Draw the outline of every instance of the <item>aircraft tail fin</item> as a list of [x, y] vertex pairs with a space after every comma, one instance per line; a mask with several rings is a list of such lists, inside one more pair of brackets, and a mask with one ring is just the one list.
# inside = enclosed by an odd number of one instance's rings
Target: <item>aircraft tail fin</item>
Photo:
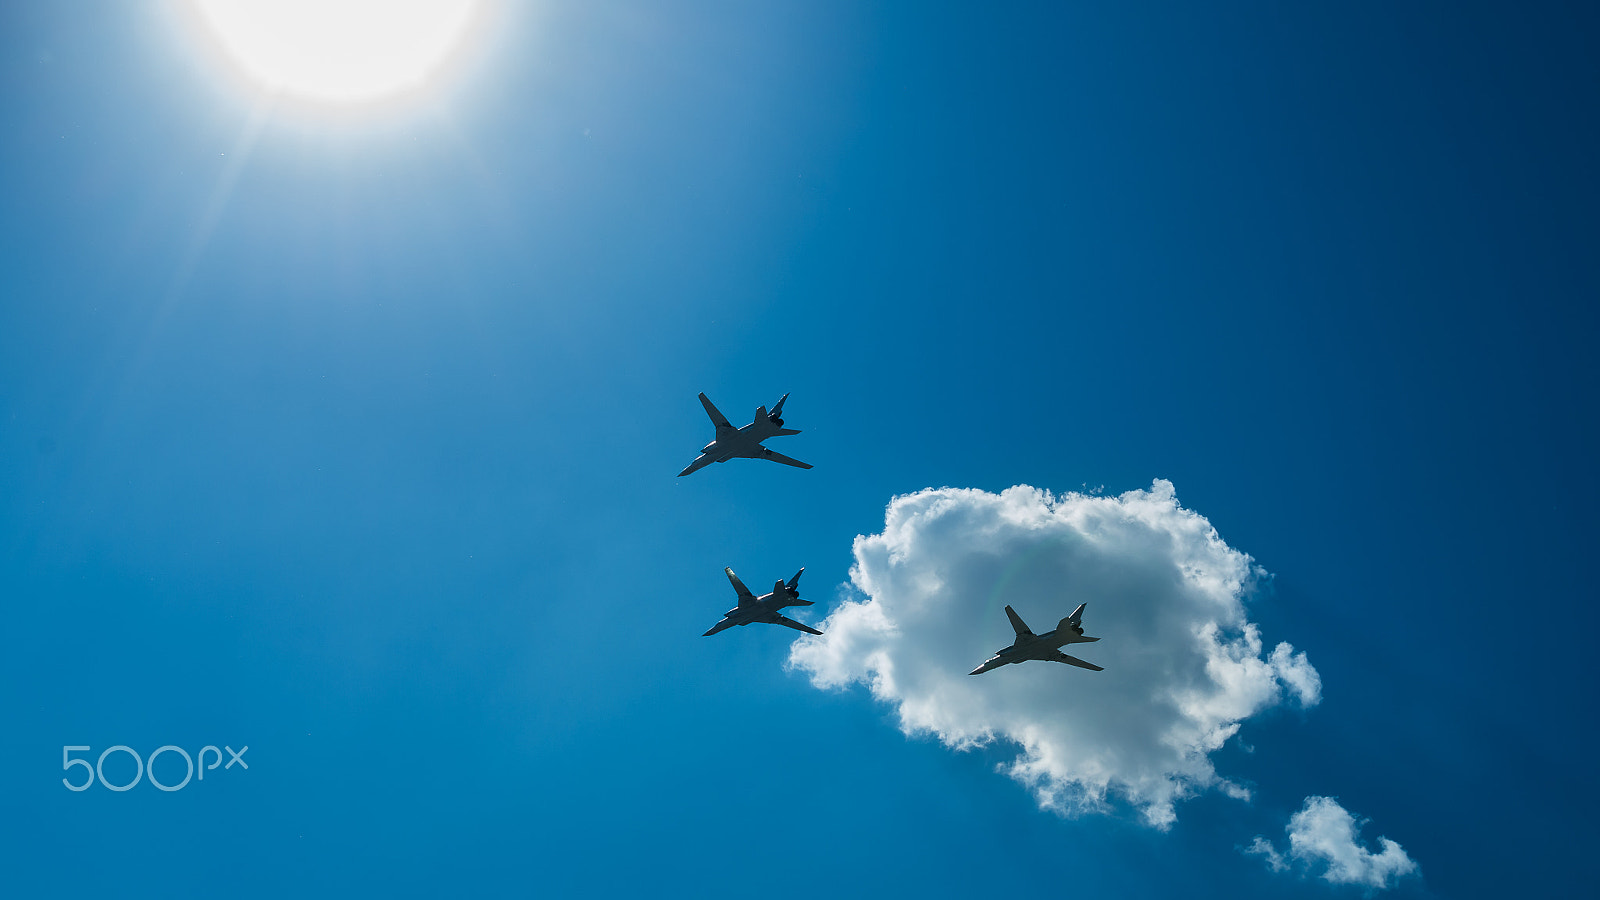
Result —
[[[787, 392], [773, 407], [771, 411], [767, 416], [769, 422], [780, 430], [776, 433], [780, 435], [795, 434], [800, 433], [797, 431], [783, 429], [782, 409], [789, 395]], [[766, 409], [763, 406], [762, 411]]]
[[1057, 631], [1062, 632], [1074, 633], [1081, 636], [1083, 632], [1081, 619], [1086, 604], [1080, 604], [1069, 616], [1062, 618], [1058, 624]]
[[774, 588], [787, 590], [792, 600], [792, 605], [814, 605], [813, 601], [803, 599], [799, 596], [798, 589], [798, 583], [804, 571], [804, 566], [786, 583], [781, 582]]

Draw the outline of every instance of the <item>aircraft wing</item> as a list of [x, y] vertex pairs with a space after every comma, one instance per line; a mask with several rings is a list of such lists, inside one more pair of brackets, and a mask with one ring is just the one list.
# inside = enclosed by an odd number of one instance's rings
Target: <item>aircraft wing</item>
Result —
[[761, 458], [791, 466], [807, 469], [814, 468], [811, 465], [778, 453], [762, 446]]
[[1103, 671], [1103, 667], [1093, 664], [1061, 652], [1058, 650], [1048, 657], [1049, 660], [1068, 664], [1095, 671]]
[[1016, 634], [1020, 636], [1023, 635], [1032, 635], [1031, 631], [1019, 615], [1013, 610], [1011, 606], [1007, 605], [1005, 611]]
[[720, 412], [702, 391], [698, 396], [709, 417], [713, 422], [719, 436], [726, 430], [736, 430], [726, 418]]
[[811, 634], [816, 635], [822, 635], [822, 632], [799, 622], [784, 616], [778, 615], [773, 623], [781, 625]]
[[752, 602], [756, 599], [752, 593], [742, 582], [730, 567], [725, 567], [725, 572], [735, 590], [738, 595], [740, 607], [746, 605]]

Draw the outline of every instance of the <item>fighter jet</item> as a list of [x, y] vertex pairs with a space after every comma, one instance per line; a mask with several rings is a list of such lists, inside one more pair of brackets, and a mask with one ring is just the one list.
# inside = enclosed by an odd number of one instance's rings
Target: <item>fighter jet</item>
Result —
[[714, 440], [702, 448], [701, 454], [680, 473], [680, 477], [690, 474], [714, 462], [723, 462], [735, 458], [748, 458], [765, 459], [809, 470], [811, 465], [780, 454], [762, 446], [761, 442], [770, 437], [799, 434], [799, 430], [783, 428], [782, 408], [787, 398], [787, 392], [768, 413], [765, 406], [759, 407], [751, 424], [736, 429], [717, 409], [703, 392], [698, 397], [716, 428]]
[[1042, 635], [1034, 635], [1017, 613], [1008, 605], [1005, 610], [1016, 633], [1014, 644], [1002, 649], [968, 674], [978, 675], [1004, 665], [1032, 660], [1056, 661], [1096, 671], [1103, 671], [1101, 667], [1061, 652], [1058, 648], [1066, 644], [1096, 641], [1100, 638], [1084, 636], [1080, 618], [1087, 604], [1080, 604], [1069, 616], [1060, 620], [1057, 629]]
[[742, 626], [754, 623], [777, 624], [819, 636], [822, 632], [779, 614], [779, 610], [785, 607], [799, 605], [813, 605], [811, 601], [800, 599], [796, 589], [804, 567], [787, 582], [777, 581], [771, 593], [756, 598], [729, 567], [724, 570], [738, 596], [738, 606], [725, 612], [723, 619], [703, 635], [710, 636], [733, 626]]

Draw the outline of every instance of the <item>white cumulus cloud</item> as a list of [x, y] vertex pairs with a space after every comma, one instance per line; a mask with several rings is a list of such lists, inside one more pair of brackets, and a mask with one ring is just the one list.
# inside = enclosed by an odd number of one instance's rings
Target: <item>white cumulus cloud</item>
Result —
[[[1359, 820], [1332, 798], [1313, 796], [1306, 798], [1304, 807], [1290, 818], [1287, 830], [1289, 839], [1288, 856], [1316, 873], [1330, 883], [1359, 885], [1372, 889], [1388, 888], [1400, 878], [1417, 871], [1418, 867], [1397, 842], [1381, 836], [1377, 839], [1380, 851], [1374, 852], [1357, 843], [1358, 833], [1365, 821]], [[1280, 871], [1287, 867], [1284, 856], [1263, 837], [1258, 836], [1245, 852], [1264, 856], [1273, 871]]]
[[[930, 489], [891, 500], [882, 534], [856, 537], [851, 580], [863, 598], [843, 603], [821, 626], [825, 636], [799, 639], [788, 660], [822, 689], [864, 683], [878, 699], [895, 706], [906, 734], [930, 734], [957, 750], [1010, 740], [1021, 752], [1003, 771], [1032, 788], [1042, 806], [1065, 813], [1105, 808], [1108, 798], [1119, 797], [1137, 806], [1151, 825], [1166, 828], [1175, 820], [1175, 801], [1210, 788], [1247, 798], [1246, 789], [1218, 775], [1210, 758], [1250, 717], [1289, 700], [1308, 707], [1320, 699], [1320, 678], [1305, 656], [1282, 642], [1267, 652], [1258, 628], [1247, 619], [1244, 599], [1264, 573], [1246, 555], [1226, 545], [1204, 517], [1179, 505], [1171, 483], [1157, 479], [1150, 489], [1109, 497], [1072, 493], [1061, 496], [1023, 485], [995, 494], [974, 489]], [[1042, 661], [1004, 667], [977, 677], [966, 674], [1014, 637], [1002, 608], [1010, 603], [1037, 634], [1051, 629], [1080, 602], [1087, 602], [1084, 630], [1102, 641], [1063, 648], [1106, 669], [1098, 673]]]

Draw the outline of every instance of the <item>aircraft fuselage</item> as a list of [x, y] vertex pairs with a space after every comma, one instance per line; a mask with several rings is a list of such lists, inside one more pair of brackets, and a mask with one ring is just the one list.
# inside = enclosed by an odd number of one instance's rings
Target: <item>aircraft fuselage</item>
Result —
[[1065, 645], [1096, 640], [1070, 631], [1063, 635], [1057, 630], [1034, 636], [1031, 641], [1020, 637], [1018, 642], [997, 651], [984, 665], [1000, 660], [1000, 665], [1024, 661], [1048, 659], [1050, 654]]
[[716, 436], [712, 441], [703, 446], [699, 456], [678, 475], [688, 475], [708, 465], [738, 458], [763, 459], [801, 468], [812, 468], [809, 464], [784, 456], [764, 446], [762, 442], [772, 437], [799, 434], [799, 430], [784, 428], [780, 410], [788, 395], [784, 395], [770, 413], [764, 406], [758, 408], [751, 424], [734, 428], [703, 393], [698, 396], [716, 427]]
[[753, 623], [776, 624], [782, 609], [792, 606], [806, 606], [813, 605], [813, 601], [805, 600], [787, 591], [779, 592], [775, 591], [761, 596], [749, 603], [727, 610], [722, 618], [707, 634], [712, 634], [730, 627], [747, 625]]
[[1072, 616], [1062, 620], [1057, 629], [1038, 636], [1028, 632], [1020, 619], [1007, 607], [1018, 633], [1013, 644], [1000, 650], [969, 674], [978, 675], [1006, 665], [1034, 660], [1061, 662], [1099, 671], [1099, 666], [1061, 653], [1059, 648], [1069, 644], [1095, 642], [1099, 638], [1085, 636], [1080, 619], [1083, 607], [1081, 606]]
[[763, 416], [751, 423], [712, 441], [703, 447], [701, 453], [713, 456], [716, 462], [723, 462], [735, 458], [748, 458], [759, 454], [761, 443], [767, 439], [778, 435], [784, 430]]

